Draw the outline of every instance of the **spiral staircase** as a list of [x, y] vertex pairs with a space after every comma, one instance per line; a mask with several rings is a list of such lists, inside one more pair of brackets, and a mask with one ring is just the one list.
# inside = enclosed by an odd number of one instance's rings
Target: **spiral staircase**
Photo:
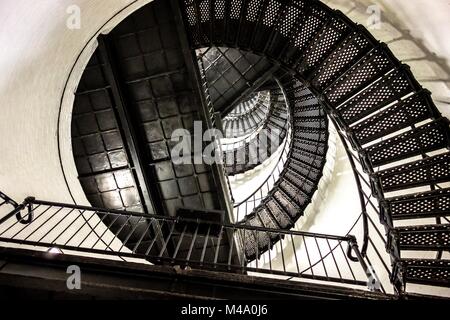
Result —
[[[365, 172], [370, 175], [373, 190], [382, 206], [382, 220], [388, 231], [390, 239], [388, 249], [395, 260], [397, 281], [427, 281], [421, 277], [445, 279], [448, 275], [448, 261], [437, 259], [401, 259], [401, 251], [432, 251], [441, 252], [449, 249], [449, 225], [444, 223], [395, 227], [393, 221], [398, 219], [439, 218], [448, 214], [448, 190], [439, 186], [449, 181], [448, 151], [449, 141], [448, 121], [442, 117], [430, 98], [430, 94], [420, 86], [407, 67], [395, 58], [387, 46], [378, 42], [363, 28], [351, 22], [340, 12], [331, 10], [318, 1], [295, 1], [286, 4], [274, 1], [196, 2], [185, 1], [184, 8], [191, 37], [191, 43], [194, 48], [217, 45], [240, 48], [263, 55], [287, 69], [307, 86], [318, 98], [321, 104], [338, 127], [349, 135], [352, 148], [358, 151], [364, 164]], [[266, 207], [256, 210], [257, 215], [278, 206], [269, 200]], [[413, 193], [410, 189], [427, 185], [432, 191]], [[284, 228], [292, 227], [289, 218], [284, 218], [277, 226]], [[407, 132], [389, 138], [390, 134], [409, 127]], [[390, 198], [389, 192], [400, 191], [405, 195]], [[405, 158], [409, 163], [394, 165]], [[432, 156], [427, 154], [440, 150], [440, 154]], [[390, 166], [391, 168], [379, 170], [380, 166]], [[371, 141], [381, 141], [367, 147]], [[306, 163], [314, 163], [309, 158]], [[427, 124], [419, 126], [425, 120]], [[414, 159], [418, 156], [424, 159]]]
[[[358, 190], [355, 200], [361, 202], [361, 214], [355, 224], [363, 220], [362, 237], [339, 239], [350, 243], [345, 259], [362, 262], [367, 270], [378, 257], [397, 296], [408, 296], [407, 284], [450, 287], [450, 137], [449, 122], [436, 107], [429, 91], [421, 86], [407, 65], [398, 60], [387, 45], [379, 41], [361, 25], [353, 22], [343, 13], [315, 0], [195, 0], [165, 1], [157, 0], [141, 8], [121, 23], [110, 34], [99, 37], [99, 46], [84, 72], [76, 93], [72, 126], [73, 151], [80, 182], [92, 206], [106, 211], [95, 210], [101, 221], [123, 242], [122, 246], [156, 264], [175, 264], [163, 258], [181, 253], [190, 257], [201, 257], [200, 269], [209, 263], [218, 264], [213, 268], [225, 271], [219, 264], [234, 261], [242, 267], [231, 271], [242, 273], [246, 264], [248, 272], [257, 271], [263, 260], [268, 258], [272, 275], [272, 263], [281, 256], [286, 276], [285, 255], [288, 246], [293, 246], [293, 257], [297, 260], [294, 236], [317, 238], [321, 235], [302, 234], [296, 227], [319, 191], [328, 154], [331, 127], [335, 128], [351, 164]], [[177, 165], [172, 162], [170, 134], [179, 127], [193, 133], [192, 122], [200, 119], [206, 127], [220, 129], [223, 133], [217, 149], [224, 164], [196, 165]], [[263, 183], [258, 183], [244, 200], [236, 201], [229, 179], [255, 175], [272, 159], [275, 163]], [[19, 213], [34, 206], [56, 205], [31, 199], [20, 205], [1, 193], [3, 204], [16, 208], [7, 218], [15, 216], [23, 223], [32, 223], [33, 217], [26, 221]], [[128, 211], [167, 217], [168, 221], [163, 225], [137, 215], [130, 218], [123, 214]], [[190, 219], [222, 224], [222, 228], [195, 226]], [[376, 232], [385, 243], [375, 243], [368, 232], [377, 223], [380, 228]], [[338, 265], [327, 237], [330, 251], [323, 256], [319, 248], [319, 263], [330, 257]], [[157, 34], [160, 41], [150, 43], [144, 39]], [[350, 251], [359, 245], [363, 248], [353, 257]], [[227, 248], [229, 254], [221, 256], [219, 248]], [[369, 210], [379, 219], [379, 223], [370, 217]], [[107, 210], [116, 210], [117, 216], [109, 215]], [[380, 251], [389, 255], [387, 264]], [[157, 240], [156, 234], [163, 234], [163, 241]], [[164, 241], [176, 235], [176, 242]], [[367, 247], [376, 250], [372, 257]], [[205, 242], [199, 245], [197, 235]], [[146, 257], [159, 254], [158, 259]]]

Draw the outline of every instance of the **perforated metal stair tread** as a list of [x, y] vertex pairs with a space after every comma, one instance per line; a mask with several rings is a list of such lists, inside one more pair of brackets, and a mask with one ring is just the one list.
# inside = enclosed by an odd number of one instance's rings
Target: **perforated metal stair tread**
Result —
[[422, 90], [406, 99], [399, 102], [393, 106], [375, 115], [350, 129], [349, 132], [354, 134], [355, 138], [353, 138], [362, 145], [415, 124], [427, 119], [434, 119], [440, 117], [439, 112], [434, 108], [428, 91]]
[[429, 152], [434, 151], [448, 147], [450, 142], [450, 130], [448, 121], [442, 118], [392, 138], [371, 146], [363, 151], [367, 157], [367, 161], [370, 163], [371, 167], [375, 167], [398, 161], [419, 155], [423, 155]]
[[450, 181], [450, 152], [438, 155], [407, 164], [398, 166], [391, 169], [387, 169], [379, 172], [371, 176], [374, 183], [374, 190], [380, 198], [386, 192], [401, 190], [432, 184], [440, 183]]
[[396, 267], [402, 275], [402, 281], [410, 283], [441, 286], [446, 287], [450, 287], [450, 260], [419, 259], [402, 259], [396, 262]]
[[399, 227], [392, 230], [390, 235], [393, 237], [396, 244], [400, 250], [429, 251], [450, 250], [450, 224], [443, 224], [439, 225], [429, 225], [405, 227]]
[[360, 92], [362, 90], [396, 66], [394, 63], [396, 61], [391, 52], [384, 47], [378, 47], [370, 52], [359, 62], [350, 69], [348, 70], [332, 84], [324, 90], [326, 98], [331, 105], [337, 107], [356, 93]]
[[402, 98], [415, 91], [419, 86], [415, 81], [409, 70], [403, 66], [384, 76], [377, 82], [356, 95], [348, 102], [338, 108], [338, 111], [347, 125], [351, 124], [392, 103]]
[[408, 219], [425, 218], [446, 216], [450, 216], [450, 188], [442, 189], [426, 192], [386, 199], [382, 204], [382, 209], [387, 210], [389, 215], [395, 220], [400, 219]]

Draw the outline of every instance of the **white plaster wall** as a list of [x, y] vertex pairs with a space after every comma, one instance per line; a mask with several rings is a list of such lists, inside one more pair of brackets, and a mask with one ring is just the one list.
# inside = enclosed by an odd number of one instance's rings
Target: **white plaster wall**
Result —
[[[64, 111], [61, 118], [62, 157], [72, 175], [69, 182], [78, 202], [87, 202], [76, 178], [70, 146], [70, 129], [71, 103], [67, 104], [73, 97], [73, 92], [94, 45], [92, 38], [100, 29], [106, 30], [140, 6], [150, 1], [120, 0], [1, 0], [0, 8], [0, 55], [0, 189], [18, 201], [29, 195], [55, 201], [72, 202], [63, 176], [58, 149], [58, 119], [62, 97], [68, 76], [72, 75]], [[69, 6], [76, 4], [81, 8], [81, 30], [71, 30], [65, 25], [69, 15], [66, 11]], [[86, 44], [88, 48], [73, 70], [71, 70]], [[117, 18], [105, 25], [117, 13]]]
[[[152, 0], [1, 0], [0, 5], [0, 40], [3, 44], [0, 49], [0, 189], [17, 201], [21, 201], [27, 196], [33, 196], [39, 199], [69, 203], [89, 204], [79, 183], [71, 149], [70, 132], [71, 116], [75, 90], [83, 70], [96, 47], [96, 34], [105, 33], [131, 13]], [[53, 232], [66, 231], [55, 244], [64, 244], [64, 235], [69, 236], [77, 232], [78, 243], [84, 238], [83, 247], [89, 247], [95, 243], [97, 250], [109, 242], [111, 249], [128, 251], [99, 220], [98, 216], [91, 213], [84, 213], [78, 219], [78, 214], [65, 209], [52, 216], [57, 208], [46, 211], [41, 208], [35, 211], [35, 220], [41, 222], [49, 219], [45, 226], [41, 228], [38, 223], [31, 224], [28, 229], [16, 224], [12, 218], [0, 227], [0, 233], [4, 237], [15, 235], [17, 239], [39, 240], [53, 226], [58, 226]], [[73, 31], [67, 27], [67, 20], [71, 15], [66, 11], [71, 5], [78, 5], [81, 13], [81, 28]], [[32, 247], [37, 250], [48, 250], [45, 248]], [[99, 242], [97, 235], [103, 235]], [[68, 178], [66, 183], [63, 170]], [[125, 259], [132, 262], [137, 259]], [[47, 240], [53, 235], [49, 233]]]
[[391, 0], [379, 0], [375, 2], [380, 2], [390, 14], [397, 17], [397, 21], [401, 23], [406, 29], [410, 30], [413, 37], [422, 40], [428, 49], [446, 60], [448, 66], [450, 66], [450, 42], [447, 40], [450, 33], [450, 25], [449, 21], [450, 11], [450, 0], [409, 0], [405, 1]]

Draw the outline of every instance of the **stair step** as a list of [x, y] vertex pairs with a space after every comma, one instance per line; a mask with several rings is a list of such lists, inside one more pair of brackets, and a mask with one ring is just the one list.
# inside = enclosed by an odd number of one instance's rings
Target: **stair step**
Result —
[[310, 102], [312, 102], [316, 103], [317, 99], [315, 95], [310, 92], [309, 92], [305, 94], [296, 93], [292, 94], [288, 94], [289, 100], [294, 101], [295, 101], [295, 104], [306, 104]]
[[285, 166], [290, 166], [294, 168], [297, 171], [308, 177], [312, 180], [317, 180], [322, 175], [322, 171], [319, 170], [309, 165], [291, 158], [290, 160], [289, 158]]
[[310, 2], [302, 0], [291, 2], [288, 7], [286, 2], [281, 2], [281, 4], [284, 8], [284, 13], [282, 18], [275, 29], [275, 31], [265, 47], [265, 53], [274, 58], [280, 59], [290, 55], [286, 55], [286, 50], [292, 46], [287, 43], [287, 39], [293, 38], [302, 28], [312, 8], [312, 6]]
[[298, 97], [303, 97], [307, 96], [311, 98], [314, 98], [314, 96], [309, 89], [302, 85], [297, 86], [293, 86], [287, 87], [286, 85], [290, 85], [288, 84], [296, 80], [294, 80], [290, 77], [286, 84], [285, 87], [285, 91], [286, 95], [290, 97], [294, 100]]
[[295, 138], [292, 144], [292, 147], [301, 150], [303, 150], [312, 154], [322, 156], [326, 154], [327, 146], [327, 144], [319, 142], [314, 142], [307, 140], [299, 139]]
[[315, 117], [319, 117], [324, 115], [324, 111], [322, 107], [321, 106], [317, 104], [307, 106], [303, 107], [294, 107], [294, 113], [293, 111], [294, 118]]
[[448, 147], [450, 146], [450, 130], [448, 120], [443, 118], [437, 120], [397, 136], [374, 145], [364, 150], [367, 164], [373, 167], [380, 166], [415, 156], [424, 154], [433, 151]]
[[286, 213], [290, 216], [292, 221], [296, 221], [299, 217], [299, 213], [300, 213], [304, 212], [300, 209], [303, 207], [303, 203], [299, 204], [292, 202], [286, 194], [284, 194], [282, 190], [276, 190], [273, 194], [273, 198], [277, 201]]
[[305, 156], [306, 154], [310, 159], [314, 159], [312, 161], [315, 159], [320, 158], [325, 156], [325, 153], [321, 153], [314, 151], [316, 150], [310, 151], [306, 148], [300, 145], [300, 146], [293, 144], [291, 147], [292, 152], [298, 153], [299, 152], [303, 155]]
[[278, 25], [278, 23], [284, 19], [284, 6], [279, 4], [278, 2], [271, 2], [267, 5], [266, 3], [264, 10], [265, 9], [261, 16], [262, 16], [262, 22], [259, 18], [258, 24], [258, 28], [255, 29], [253, 36], [253, 47], [256, 52], [263, 52], [266, 47], [268, 43], [268, 39], [273, 39], [275, 32], [272, 28], [273, 25]]
[[401, 277], [404, 283], [412, 283], [426, 285], [437, 286], [450, 287], [450, 260], [419, 259], [402, 259], [396, 262], [395, 270], [401, 273]]
[[[267, 233], [259, 231], [242, 229], [240, 231], [242, 236], [244, 240], [244, 244], [245, 255], [249, 260], [253, 260], [260, 256], [263, 252], [262, 253], [260, 249], [265, 247], [269, 247], [271, 242], [269, 237]], [[257, 227], [264, 227], [262, 221], [255, 215], [246, 219], [245, 224], [250, 226]]]
[[279, 121], [279, 123], [281, 123], [283, 128], [284, 128], [287, 121], [287, 115], [286, 113], [282, 114], [280, 112], [274, 111], [270, 116], [270, 118], [275, 119]]
[[269, 213], [268, 213], [266, 208], [262, 205], [255, 210], [255, 215], [258, 216], [262, 223], [265, 228], [274, 229], [278, 229], [278, 224], [271, 218]]
[[450, 188], [446, 189], [443, 189], [403, 196], [386, 199], [382, 204], [382, 210], [384, 210], [388, 216], [392, 217], [393, 220], [410, 219], [450, 216]]
[[338, 106], [346, 100], [363, 89], [378, 78], [382, 76], [395, 67], [398, 61], [387, 48], [388, 47], [380, 46], [367, 54], [362, 61], [357, 64], [347, 71], [327, 88], [324, 91], [326, 98], [331, 105]]
[[292, 202], [299, 205], [299, 206], [303, 206], [305, 202], [306, 201], [310, 201], [311, 197], [303, 191], [293, 184], [286, 179], [282, 179], [279, 184], [280, 189], [285, 195], [289, 197]]
[[314, 189], [316, 188], [316, 187], [315, 183], [309, 180], [308, 178], [304, 177], [290, 168], [289, 166], [284, 174], [283, 178], [288, 180], [291, 184], [297, 186], [297, 188], [301, 189], [304, 193], [308, 194], [312, 194]]
[[450, 153], [446, 153], [399, 166], [381, 171], [371, 175], [372, 184], [374, 193], [381, 199], [384, 197], [384, 193], [434, 184], [450, 181]]
[[408, 127], [414, 124], [430, 118], [437, 118], [440, 116], [431, 99], [430, 92], [422, 89], [421, 91], [406, 99], [399, 102], [393, 106], [369, 118], [363, 122], [355, 126], [349, 130], [349, 135], [361, 145], [365, 144], [397, 131]]
[[290, 95], [296, 97], [300, 97], [310, 95], [312, 95], [311, 91], [304, 85], [300, 82], [293, 82], [296, 80], [291, 77], [293, 76], [287, 75], [287, 80], [283, 83], [284, 87], [284, 92], [288, 95]]
[[420, 89], [419, 84], [415, 81], [413, 76], [407, 67], [401, 66], [400, 68], [382, 77], [382, 79], [365, 90], [359, 93], [348, 102], [339, 108], [338, 111], [346, 125], [349, 125], [392, 103], [393, 102], [400, 99], [410, 93]]
[[309, 165], [317, 169], [321, 169], [323, 165], [324, 159], [324, 157], [320, 157], [316, 155], [313, 155], [304, 151], [295, 149], [292, 149], [290, 154], [291, 158]]
[[328, 132], [325, 130], [321, 128], [320, 129], [301, 127], [295, 127], [294, 133], [294, 137], [296, 138], [308, 140], [314, 142], [320, 141], [321, 142], [326, 142], [328, 138]]
[[394, 242], [399, 250], [428, 251], [450, 250], [450, 224], [442, 224], [440, 225], [429, 225], [405, 227], [399, 227], [391, 230], [391, 238]]
[[323, 90], [342, 75], [347, 70], [362, 58], [373, 48], [372, 37], [366, 32], [362, 32], [362, 29], [358, 29], [359, 33], [350, 37], [332, 53], [315, 73], [315, 76], [311, 82], [313, 86], [319, 90]]
[[258, 31], [259, 27], [263, 24], [262, 21], [265, 11], [265, 5], [264, 1], [255, 1], [251, 2], [249, 1], [244, 1], [244, 9], [243, 13], [246, 14], [246, 19], [241, 19], [240, 29], [238, 35], [237, 43], [238, 47], [243, 48], [249, 48], [253, 47], [253, 42], [257, 40]]
[[271, 199], [266, 202], [265, 201], [265, 206], [273, 217], [279, 226], [279, 228], [286, 230], [286, 229], [290, 229], [294, 224], [290, 217], [274, 199]]
[[282, 131], [286, 129], [286, 119], [281, 119], [281, 120], [274, 117], [273, 118], [273, 113], [268, 119], [266, 127], [273, 130], [277, 130]]
[[[278, 230], [279, 226], [277, 222], [267, 209], [264, 205], [262, 205], [256, 209], [255, 217], [256, 215], [260, 220], [264, 226], [266, 228], [274, 230]], [[267, 235], [270, 241], [270, 247], [272, 247], [272, 243], [273, 244], [280, 239], [279, 234], [271, 232], [266, 232], [266, 237]], [[261, 245], [259, 251], [264, 251], [268, 249], [268, 247], [264, 246], [265, 242], [262, 247]]]
[[303, 58], [304, 54], [311, 43], [320, 33], [325, 25], [327, 21], [327, 8], [320, 6], [313, 2], [309, 4], [305, 11], [302, 25], [298, 25], [297, 28], [302, 31], [297, 33], [299, 35], [295, 41], [294, 47], [289, 48], [292, 50], [284, 50], [278, 59], [285, 63], [292, 65]]
[[296, 118], [295, 120], [294, 118], [294, 129], [297, 130], [297, 128], [303, 129], [305, 128], [316, 129], [320, 130], [321, 129], [327, 129], [327, 121], [325, 118], [319, 119], [321, 120], [314, 118], [304, 118], [300, 119]]
[[305, 55], [298, 70], [301, 73], [305, 75], [309, 75], [332, 53], [338, 44], [342, 43], [343, 40], [348, 38], [348, 37], [351, 32], [350, 22], [342, 15], [334, 17], [326, 26], [326, 27], [315, 40], [314, 44], [310, 48]]

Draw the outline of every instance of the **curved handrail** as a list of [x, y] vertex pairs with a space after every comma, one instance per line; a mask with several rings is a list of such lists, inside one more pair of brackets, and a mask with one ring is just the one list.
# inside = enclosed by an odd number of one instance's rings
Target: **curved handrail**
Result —
[[[239, 104], [224, 117], [225, 120], [229, 119], [233, 119], [245, 116], [253, 112], [257, 107], [256, 105], [261, 99], [260, 100], [261, 91], [255, 93], [255, 96], [243, 102]], [[244, 110], [244, 112], [236, 112], [235, 110], [239, 108], [240, 104], [243, 103], [250, 103], [250, 102], [255, 104], [253, 106]]]
[[[237, 204], [234, 205], [233, 208], [238, 208], [236, 215], [236, 221], [239, 221], [239, 208], [245, 203], [246, 208], [244, 217], [248, 215], [247, 210], [247, 203], [252, 202], [255, 204], [257, 201], [261, 201], [270, 193], [271, 189], [275, 185], [277, 181], [275, 178], [275, 172], [278, 172], [278, 175], [281, 175], [282, 169], [280, 169], [280, 162], [283, 169], [287, 161], [287, 156], [289, 152], [290, 148], [290, 143], [291, 139], [290, 135], [292, 131], [289, 124], [288, 129], [288, 134], [285, 139], [283, 146], [283, 150], [280, 155], [277, 162], [278, 163], [272, 170], [265, 180], [255, 190], [251, 195]], [[264, 186], [267, 186], [268, 191], [269, 190], [265, 196], [262, 191]], [[270, 186], [269, 181], [270, 179], [274, 180], [272, 186]], [[256, 198], [256, 193], [260, 193], [262, 195], [258, 198]], [[252, 198], [254, 198], [253, 200], [249, 201]]]
[[1, 203], [0, 201], [0, 206], [4, 205], [5, 204], [9, 204], [16, 208], [20, 205], [19, 204], [11, 198], [2, 192], [0, 190], [0, 199], [4, 200]]
[[[361, 254], [364, 258], [366, 255], [368, 246], [369, 236], [368, 215], [365, 202], [364, 200], [364, 196], [361, 181], [357, 171], [356, 165], [346, 140], [340, 130], [336, 130], [344, 147], [348, 159], [351, 166], [355, 181], [358, 191], [363, 223], [363, 244], [361, 248]], [[332, 122], [336, 125], [335, 120], [332, 118]]]
[[[229, 149], [227, 147], [227, 151], [236, 149], [244, 145], [252, 140], [264, 127], [267, 123], [270, 118], [270, 117], [275, 106], [270, 103], [270, 104], [267, 108], [267, 113], [265, 116], [264, 120], [259, 123], [255, 126], [253, 131], [242, 135], [243, 136], [232, 138], [225, 138], [228, 140], [234, 139], [234, 141], [229, 141], [221, 142], [222, 146], [228, 146], [232, 145], [233, 147]], [[286, 125], [282, 128], [286, 130]]]

